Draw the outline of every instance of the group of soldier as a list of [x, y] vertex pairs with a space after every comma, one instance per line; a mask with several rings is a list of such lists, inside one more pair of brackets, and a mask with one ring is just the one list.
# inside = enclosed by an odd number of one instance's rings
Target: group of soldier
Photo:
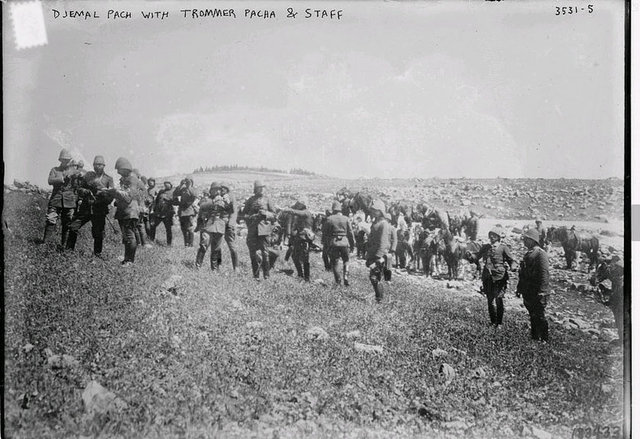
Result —
[[[157, 226], [164, 224], [167, 245], [171, 246], [173, 219], [178, 216], [185, 247], [193, 247], [195, 233], [199, 231], [200, 237], [194, 265], [200, 269], [210, 248], [210, 269], [217, 270], [222, 262], [222, 244], [227, 243], [233, 270], [238, 269], [238, 255], [236, 245], [238, 216], [243, 215], [247, 229], [246, 243], [249, 250], [252, 274], [256, 280], [267, 279], [280, 253], [274, 247], [279, 218], [284, 213], [291, 218], [287, 235], [289, 250], [285, 259], [291, 257], [300, 279], [310, 281], [310, 251], [315, 248], [314, 218], [304, 198], [299, 198], [293, 206], [281, 209], [275, 206], [265, 193], [265, 184], [259, 180], [254, 181], [253, 194], [240, 209], [229, 186], [218, 182], [212, 183], [207, 194], [199, 198], [192, 179], [184, 178], [176, 188], [167, 180], [159, 190], [153, 178], [146, 178], [124, 157], [117, 158], [115, 168], [120, 177], [117, 188], [112, 177], [105, 173], [105, 160], [101, 155], [94, 158], [92, 171], [85, 172], [83, 163], [74, 161], [68, 150], [64, 149], [59, 154], [60, 165], [51, 169], [48, 180], [53, 189], [48, 205], [43, 242], [50, 240], [59, 218], [62, 224], [61, 249], [75, 249], [79, 228], [91, 221], [94, 255], [101, 256], [109, 206], [115, 201], [116, 211], [114, 217], [118, 222], [124, 246], [123, 266], [134, 264], [137, 246], [151, 247], [147, 241], [155, 241]], [[349, 265], [350, 256], [357, 248], [357, 257], [364, 257], [377, 302], [381, 301], [391, 278], [392, 259], [397, 253], [409, 253], [407, 221], [402, 214], [392, 218], [383, 201], [374, 199], [366, 210], [370, 218], [354, 217], [345, 211], [345, 201], [337, 199], [332, 204], [321, 227], [324, 268], [333, 271], [335, 284], [350, 286]], [[520, 271], [516, 294], [522, 296], [530, 317], [532, 339], [548, 341], [548, 327], [545, 310], [550, 292], [549, 281], [549, 260], [545, 249], [547, 241], [539, 219], [536, 226], [523, 232], [523, 242], [527, 251], [518, 267], [509, 247], [503, 243], [501, 231], [494, 228], [489, 234], [489, 242], [479, 248], [476, 257], [484, 261], [482, 272], [482, 289], [487, 298], [490, 322], [497, 328], [501, 328], [504, 312], [503, 298], [507, 288], [508, 270]], [[472, 214], [467, 231], [475, 235], [477, 231], [477, 216]], [[433, 229], [430, 218], [438, 218], [440, 214], [425, 216], [424, 226]], [[400, 267], [407, 263], [401, 258]]]

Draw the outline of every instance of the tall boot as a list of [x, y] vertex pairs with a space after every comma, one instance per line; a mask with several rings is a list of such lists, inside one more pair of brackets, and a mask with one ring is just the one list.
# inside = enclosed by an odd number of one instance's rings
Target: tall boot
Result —
[[95, 238], [94, 239], [94, 255], [98, 256], [101, 255], [103, 247], [103, 237], [97, 237]]
[[44, 234], [43, 238], [43, 242], [46, 242], [51, 239], [51, 237], [56, 234], [55, 233], [56, 225], [47, 223], [45, 226]]
[[230, 256], [232, 264], [232, 265], [234, 272], [237, 268], [237, 252], [235, 251], [230, 251]]
[[332, 270], [334, 275], [334, 279], [336, 284], [339, 285], [341, 284], [341, 280], [340, 273], [338, 267], [338, 261], [336, 260], [332, 265]]
[[268, 254], [267, 255], [262, 257], [263, 275], [264, 279], [268, 279], [270, 276], [270, 270], [271, 266], [270, 261]]
[[379, 304], [383, 299], [384, 295], [384, 288], [382, 282], [377, 282], [373, 284], [373, 286], [376, 300]]
[[495, 305], [493, 303], [493, 299], [487, 298], [489, 316], [490, 318], [491, 324], [495, 325], [497, 320], [496, 311]]
[[303, 265], [304, 276], [304, 280], [308, 282], [310, 281], [310, 263], [308, 262], [304, 262]]
[[304, 278], [303, 267], [301, 262], [298, 258], [294, 258], [293, 261], [297, 272], [297, 276], [300, 278]]
[[345, 286], [349, 286], [349, 279], [348, 281], [349, 275], [349, 268], [347, 264], [346, 262], [343, 268], [343, 278], [344, 284]]
[[212, 271], [216, 271], [218, 268], [219, 267], [218, 260], [217, 252], [213, 251], [212, 251], [210, 259], [210, 266]]
[[77, 232], [74, 231], [70, 231], [68, 235], [66, 246], [67, 249], [74, 250], [75, 248], [76, 243], [77, 239]]
[[496, 324], [498, 325], [502, 325], [502, 323], [504, 312], [504, 306], [503, 299], [501, 298], [496, 298], [497, 311], [496, 320]]
[[61, 244], [61, 245], [64, 249], [68, 236], [69, 232], [68, 226], [66, 225], [62, 225]]
[[202, 265], [206, 251], [205, 249], [199, 248], [196, 256], [196, 260], [195, 264], [196, 268], [200, 268]]

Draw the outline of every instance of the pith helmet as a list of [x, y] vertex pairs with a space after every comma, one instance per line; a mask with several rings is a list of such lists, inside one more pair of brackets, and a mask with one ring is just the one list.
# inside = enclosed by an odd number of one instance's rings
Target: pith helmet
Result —
[[96, 155], [93, 162], [94, 167], [96, 165], [106, 165], [104, 157], [100, 155]]
[[63, 148], [60, 152], [58, 161], [59, 160], [71, 160], [72, 158], [72, 157], [69, 151], [65, 148]]
[[536, 242], [536, 244], [540, 245], [540, 238], [539, 233], [536, 229], [532, 228], [527, 229], [529, 230], [524, 231], [523, 236], [524, 237], [531, 239]]
[[489, 231], [489, 235], [493, 234], [499, 237], [500, 239], [502, 236], [502, 230], [496, 227], [495, 227]]
[[263, 181], [261, 180], [255, 180], [254, 183], [254, 189], [261, 187], [265, 187], [265, 185]]
[[542, 223], [542, 221], [543, 221], [541, 217], [537, 217], [535, 220], [535, 223]]
[[210, 191], [212, 191], [214, 189], [220, 189], [222, 187], [220, 183], [216, 181], [215, 181], [211, 183], [210, 187]]
[[386, 213], [386, 208], [384, 202], [381, 200], [377, 199], [373, 201], [373, 202], [370, 209], [379, 211], [384, 215], [385, 211]]
[[342, 210], [342, 206], [340, 202], [338, 201], [334, 201], [332, 204], [332, 212], [339, 212]]
[[299, 197], [293, 207], [295, 209], [303, 210], [307, 208], [307, 203], [308, 205], [307, 199], [304, 197]]
[[116, 162], [115, 165], [115, 169], [118, 170], [128, 170], [132, 172], [133, 168], [131, 164], [127, 159], [123, 157], [119, 157]]

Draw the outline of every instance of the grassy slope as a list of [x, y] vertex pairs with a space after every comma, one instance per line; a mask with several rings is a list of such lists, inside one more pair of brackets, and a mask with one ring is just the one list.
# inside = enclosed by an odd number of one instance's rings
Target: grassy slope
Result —
[[[248, 257], [244, 243], [240, 242], [241, 276], [231, 274], [227, 259], [221, 274], [192, 270], [196, 249], [183, 249], [178, 235], [175, 248], [142, 249], [133, 269], [121, 269], [116, 261], [122, 250], [118, 238], [109, 232], [104, 261], [91, 258], [89, 227], [84, 230], [76, 253], [62, 253], [32, 242], [41, 232], [45, 199], [27, 194], [7, 194], [4, 215], [14, 233], [5, 237], [5, 433], [7, 437], [67, 437], [71, 435], [211, 437], [215, 431], [221, 436], [295, 437], [304, 436], [332, 437], [348, 431], [351, 437], [427, 436], [434, 437], [512, 437], [527, 423], [568, 438], [575, 424], [598, 422], [607, 424], [621, 420], [620, 392], [604, 393], [599, 385], [613, 381], [615, 390], [621, 389], [620, 357], [607, 344], [553, 325], [550, 346], [531, 343], [527, 338], [527, 318], [522, 308], [508, 309], [504, 331], [497, 333], [487, 326], [484, 298], [447, 290], [442, 282], [417, 283], [395, 276], [392, 293], [381, 307], [374, 303], [363, 265], [354, 266], [353, 287], [346, 289], [303, 284], [283, 274], [275, 274], [269, 282], [255, 283], [248, 274]], [[130, 404], [122, 414], [90, 420], [83, 416], [82, 389], [92, 377]], [[44, 348], [74, 356], [81, 366], [54, 371], [45, 367]], [[343, 333], [359, 329], [362, 342], [385, 346], [383, 355], [358, 353]], [[437, 371], [443, 360], [455, 367], [457, 375], [449, 387], [442, 384]], [[171, 274], [182, 275], [177, 297], [158, 289]], [[308, 340], [306, 328], [318, 325], [331, 335], [327, 341]], [[331, 274], [321, 271], [319, 257], [313, 256], [312, 274], [331, 283]], [[446, 360], [433, 359], [431, 352], [438, 347], [450, 352]], [[450, 421], [465, 421], [469, 430], [454, 430]], [[475, 368], [484, 367], [487, 377], [473, 378]], [[30, 354], [20, 350], [28, 342], [36, 346]], [[262, 322], [262, 327], [247, 327], [248, 322]]]

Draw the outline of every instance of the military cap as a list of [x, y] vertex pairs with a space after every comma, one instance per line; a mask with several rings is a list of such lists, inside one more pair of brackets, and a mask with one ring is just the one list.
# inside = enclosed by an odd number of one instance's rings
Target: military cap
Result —
[[489, 231], [489, 235], [493, 234], [499, 237], [500, 239], [502, 236], [502, 231], [500, 228], [496, 227], [495, 227]]
[[334, 201], [332, 204], [332, 209], [331, 207], [332, 212], [338, 212], [342, 210], [342, 206], [340, 202], [338, 201]]
[[127, 159], [123, 157], [119, 157], [116, 162], [115, 165], [115, 169], [118, 170], [128, 170], [132, 172], [133, 168], [131, 164]]
[[254, 189], [260, 187], [265, 187], [265, 185], [262, 180], [255, 180], [254, 183]]
[[69, 151], [65, 148], [63, 148], [60, 152], [58, 161], [59, 160], [71, 160], [72, 158], [72, 157]]
[[221, 183], [215, 181], [211, 183], [210, 188], [210, 192], [213, 189], [218, 189], [222, 187]]
[[96, 155], [93, 162], [94, 167], [96, 165], [106, 165], [104, 157], [100, 155]]
[[537, 217], [535, 220], [536, 223], [542, 223], [542, 221], [543, 221], [541, 217]]
[[540, 245], [540, 236], [538, 231], [534, 228], [529, 228], [528, 230], [524, 231], [523, 236], [524, 238], [528, 238], [536, 242], [536, 244]]
[[386, 208], [384, 203], [382, 200], [378, 199], [374, 200], [370, 208], [371, 210], [375, 210], [380, 211], [383, 215], [386, 211]]

